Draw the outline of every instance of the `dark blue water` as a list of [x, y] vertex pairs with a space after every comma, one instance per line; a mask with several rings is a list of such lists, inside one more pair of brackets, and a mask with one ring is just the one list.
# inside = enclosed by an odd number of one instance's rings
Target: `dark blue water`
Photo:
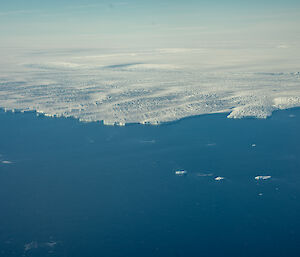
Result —
[[[163, 257], [226, 256], [284, 256], [291, 257], [300, 255], [300, 108], [277, 112], [267, 120], [250, 119], [236, 120], [227, 119], [225, 114], [210, 115], [185, 119], [174, 123], [157, 126], [132, 125], [123, 127], [110, 127], [95, 123], [84, 124], [72, 119], [38, 117], [33, 113], [0, 113], [0, 257], [28, 256], [41, 257], [53, 256], [82, 257], [109, 256], [142, 257], [159, 256]], [[271, 179], [259, 182], [253, 178], [258, 175], [271, 175]], [[174, 171], [184, 169], [188, 171], [187, 176], [175, 176]], [[213, 180], [218, 175], [225, 178], [220, 181]]]

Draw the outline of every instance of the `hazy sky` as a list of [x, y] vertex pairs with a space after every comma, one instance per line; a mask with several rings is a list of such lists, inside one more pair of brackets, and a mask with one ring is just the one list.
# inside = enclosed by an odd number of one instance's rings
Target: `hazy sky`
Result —
[[30, 0], [0, 1], [0, 33], [1, 37], [0, 46], [25, 47], [170, 47], [196, 47], [207, 44], [227, 44], [235, 43], [252, 44], [266, 44], [275, 42], [279, 44], [296, 44], [300, 38], [300, 0], [295, 0], [254, 0], [250, 1], [222, 0], [205, 1], [201, 0], [158, 0], [146, 1], [136, 0], [104, 1], [89, 0], [85, 1], [73, 0], [54, 0], [50, 1]]

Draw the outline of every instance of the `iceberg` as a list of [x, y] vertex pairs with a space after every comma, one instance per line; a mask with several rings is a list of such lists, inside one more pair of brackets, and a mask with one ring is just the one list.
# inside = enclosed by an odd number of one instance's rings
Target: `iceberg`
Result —
[[180, 176], [188, 174], [187, 173], [187, 171], [185, 170], [179, 170], [175, 171], [175, 174]]
[[255, 179], [256, 180], [266, 180], [271, 178], [271, 176], [266, 176], [258, 175], [260, 176], [256, 176]]
[[219, 176], [214, 179], [215, 180], [217, 181], [224, 180], [224, 177], [221, 177]]

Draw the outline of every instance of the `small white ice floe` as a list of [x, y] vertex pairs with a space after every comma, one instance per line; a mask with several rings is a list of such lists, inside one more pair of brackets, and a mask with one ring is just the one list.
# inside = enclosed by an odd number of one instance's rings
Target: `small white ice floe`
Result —
[[219, 176], [217, 177], [213, 180], [219, 181], [224, 179], [224, 177], [221, 177]]
[[256, 147], [256, 144], [253, 144], [250, 146], [255, 147]]
[[263, 176], [259, 175], [261, 176], [256, 176], [255, 179], [258, 180], [266, 180], [271, 178], [271, 176]]
[[4, 160], [2, 161], [1, 162], [1, 163], [6, 164], [12, 164], [12, 162], [10, 161]]
[[213, 146], [216, 146], [216, 143], [209, 143], [205, 145], [211, 147]]
[[25, 252], [31, 250], [31, 249], [35, 249], [38, 248], [38, 243], [35, 241], [33, 241], [24, 245], [24, 250]]
[[51, 248], [55, 247], [57, 244], [57, 242], [53, 241], [49, 241], [51, 242], [47, 242], [46, 241], [45, 246], [47, 246]]
[[175, 171], [175, 174], [180, 176], [188, 174], [187, 173], [187, 171], [185, 170], [179, 170]]

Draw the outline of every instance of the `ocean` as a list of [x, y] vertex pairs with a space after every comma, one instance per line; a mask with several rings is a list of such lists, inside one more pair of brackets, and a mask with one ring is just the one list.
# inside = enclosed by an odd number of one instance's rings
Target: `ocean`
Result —
[[[225, 113], [197, 116], [159, 125], [148, 125], [132, 124], [124, 126], [107, 126], [97, 122], [84, 123], [72, 118], [54, 118], [36, 115], [36, 113], [0, 112], [0, 257], [18, 257], [22, 256], [43, 257], [49, 256], [66, 257], [156, 257], [237, 256], [241, 257], [266, 256], [295, 257], [300, 255], [300, 108], [275, 111], [272, 116], [266, 119], [247, 118], [243, 119], [227, 119]], [[184, 170], [185, 174], [175, 174], [179, 170]]]

